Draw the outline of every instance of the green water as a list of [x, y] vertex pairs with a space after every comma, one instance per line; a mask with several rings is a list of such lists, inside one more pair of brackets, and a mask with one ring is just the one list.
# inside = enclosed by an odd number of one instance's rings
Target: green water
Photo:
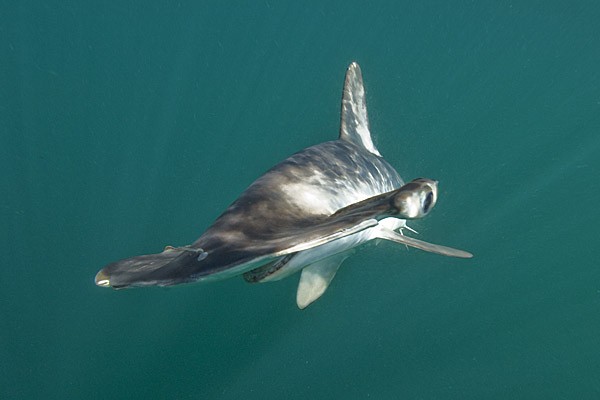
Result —
[[[0, 399], [128, 398], [286, 399], [595, 399], [600, 398], [600, 269], [598, 265], [600, 110], [600, 2], [440, 2], [436, 3], [292, 2], [143, 2], [23, 1], [0, 5], [0, 243]], [[413, 224], [421, 239], [473, 251], [474, 260], [450, 259], [386, 243], [366, 248], [347, 260], [323, 298], [302, 312], [295, 305], [296, 276], [273, 284], [249, 285], [241, 279], [192, 286], [114, 291], [94, 286], [96, 270], [116, 259], [192, 242], [260, 173], [297, 150], [337, 137], [341, 89], [345, 68], [354, 59], [362, 65], [372, 128], [379, 150], [406, 180], [424, 176], [440, 180], [440, 199], [432, 215]]]

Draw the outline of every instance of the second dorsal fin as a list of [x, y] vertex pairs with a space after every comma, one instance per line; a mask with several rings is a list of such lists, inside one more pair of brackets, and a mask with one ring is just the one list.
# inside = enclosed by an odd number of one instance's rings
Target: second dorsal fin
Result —
[[382, 156], [372, 142], [369, 126], [365, 95], [361, 70], [357, 63], [353, 61], [347, 69], [343, 93], [341, 112], [340, 139], [347, 141], [359, 146], [376, 155]]

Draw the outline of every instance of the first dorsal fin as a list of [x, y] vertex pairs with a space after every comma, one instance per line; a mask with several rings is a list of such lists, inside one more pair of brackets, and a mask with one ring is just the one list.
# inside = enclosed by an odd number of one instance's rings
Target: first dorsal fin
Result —
[[343, 93], [341, 113], [340, 139], [347, 141], [364, 148], [377, 156], [381, 156], [372, 141], [369, 126], [364, 88], [363, 83], [361, 70], [358, 63], [354, 62], [347, 68]]

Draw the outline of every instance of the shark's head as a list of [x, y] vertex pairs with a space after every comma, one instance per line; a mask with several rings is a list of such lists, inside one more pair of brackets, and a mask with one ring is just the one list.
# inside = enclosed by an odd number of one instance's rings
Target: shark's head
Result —
[[421, 218], [427, 215], [437, 202], [437, 181], [424, 178], [418, 178], [403, 186], [397, 194], [392, 197], [391, 201], [391, 205], [397, 216], [406, 219], [412, 219]]

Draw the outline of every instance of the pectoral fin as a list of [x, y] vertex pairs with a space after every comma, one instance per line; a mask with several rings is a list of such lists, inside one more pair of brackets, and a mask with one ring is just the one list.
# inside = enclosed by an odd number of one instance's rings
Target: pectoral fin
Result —
[[340, 253], [317, 262], [303, 269], [301, 275], [297, 291], [297, 304], [300, 309], [303, 309], [319, 298], [326, 290], [336, 273], [342, 262], [350, 255], [346, 252]]
[[446, 256], [464, 258], [473, 258], [472, 254], [468, 252], [444, 246], [430, 243], [409, 237], [388, 229], [382, 229], [378, 234], [378, 238], [384, 239], [403, 244], [426, 251]]

